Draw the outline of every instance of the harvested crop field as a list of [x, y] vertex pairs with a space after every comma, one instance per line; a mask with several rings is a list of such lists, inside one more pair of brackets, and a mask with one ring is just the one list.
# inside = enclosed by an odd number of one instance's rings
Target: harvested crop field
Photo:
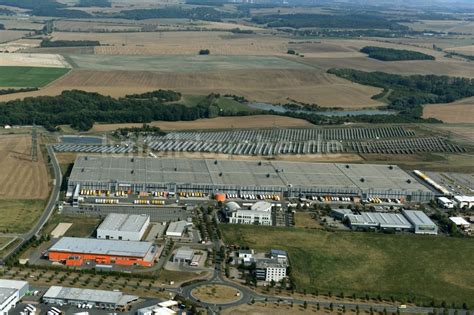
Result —
[[252, 34], [234, 34], [227, 32], [210, 31], [208, 32], [192, 32], [180, 31], [178, 32], [151, 32], [129, 33], [81, 33], [55, 32], [53, 35], [54, 40], [66, 39], [83, 40], [98, 40], [104, 46], [96, 47], [95, 50], [96, 54], [141, 55], [197, 55], [200, 49], [209, 49], [212, 55], [284, 55], [287, 51], [287, 39], [266, 35]]
[[[207, 119], [201, 119], [193, 121], [179, 121], [175, 122], [157, 121], [151, 123], [152, 126], [156, 126], [166, 131], [185, 130], [216, 129], [245, 128], [261, 128], [284, 127], [309, 127], [314, 126], [305, 120], [282, 116], [267, 115], [256, 115], [252, 116], [222, 117]], [[94, 132], [99, 132], [112, 131], [119, 128], [134, 127], [138, 127], [143, 124], [95, 124], [91, 131]]]
[[0, 43], [3, 43], [19, 39], [29, 33], [27, 31], [7, 30], [3, 30], [1, 31], [0, 32]]
[[0, 66], [9, 66], [32, 67], [68, 68], [69, 66], [62, 56], [55, 54], [33, 54], [11, 53], [4, 53], [0, 55]]
[[84, 54], [80, 55], [70, 55], [67, 59], [75, 68], [93, 70], [120, 70], [174, 72], [178, 73], [183, 72], [192, 72], [228, 70], [239, 70], [284, 69], [303, 69], [307, 68], [306, 66], [287, 58], [281, 58], [273, 56], [190, 56], [119, 56], [89, 55]]
[[473, 56], [474, 56], [474, 45], [469, 45], [467, 46], [463, 46], [451, 48], [445, 49], [448, 51], [453, 51], [457, 53]]
[[411, 23], [401, 23], [406, 25], [415, 30], [420, 31], [429, 30], [433, 31], [446, 32], [452, 32], [468, 34], [474, 34], [474, 21], [463, 20], [462, 19], [458, 20], [422, 20]]
[[441, 120], [447, 123], [474, 123], [474, 98], [469, 98], [452, 103], [446, 104], [436, 104], [428, 105], [424, 106], [423, 117], [428, 118], [436, 118]]
[[32, 162], [30, 157], [31, 145], [31, 135], [2, 135], [0, 138], [0, 171], [0, 199], [46, 199], [49, 193], [49, 179], [45, 163], [41, 154], [40, 150], [38, 150], [38, 162]]
[[5, 53], [10, 53], [17, 52], [23, 50], [39, 47], [41, 40], [33, 39], [20, 39], [6, 43], [0, 44], [0, 53], [7, 52]]
[[276, 103], [286, 103], [291, 99], [308, 103], [315, 103], [321, 106], [353, 108], [361, 108], [378, 106], [383, 104], [370, 98], [380, 92], [378, 88], [356, 84], [316, 70], [274, 69], [256, 71], [240, 70], [208, 72], [166, 73], [135, 71], [108, 71], [74, 70], [40, 91], [21, 93], [0, 96], [0, 101], [3, 101], [31, 96], [46, 95], [58, 95], [64, 90], [79, 89], [119, 97], [133, 93], [140, 93], [157, 89], [170, 89], [191, 95], [206, 95], [212, 93], [233, 94], [243, 96], [252, 101]]

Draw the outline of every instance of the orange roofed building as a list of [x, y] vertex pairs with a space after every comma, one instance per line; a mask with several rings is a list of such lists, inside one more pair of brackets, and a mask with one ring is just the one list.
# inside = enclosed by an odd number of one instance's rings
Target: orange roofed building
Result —
[[129, 241], [109, 240], [85, 238], [63, 237], [48, 250], [48, 256], [50, 261], [63, 263], [68, 266], [79, 266], [87, 262], [93, 262], [97, 264], [112, 264], [132, 266], [133, 265], [148, 267], [153, 266], [156, 260], [158, 253], [156, 245], [151, 242]]

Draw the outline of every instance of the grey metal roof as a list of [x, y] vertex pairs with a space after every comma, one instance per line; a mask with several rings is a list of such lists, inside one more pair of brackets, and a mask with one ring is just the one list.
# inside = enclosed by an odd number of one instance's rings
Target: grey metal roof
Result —
[[171, 222], [166, 232], [167, 233], [176, 233], [183, 234], [184, 231], [187, 226], [191, 224], [186, 221], [178, 221], [174, 222]]
[[428, 188], [421, 184], [406, 172], [396, 166], [361, 164], [313, 163], [275, 161], [252, 161], [162, 158], [94, 156], [78, 156], [71, 174], [70, 179], [73, 183], [84, 182], [112, 182], [132, 184], [164, 184], [168, 183], [187, 184], [203, 184], [219, 186], [269, 186], [286, 188], [290, 185], [294, 187], [325, 187], [364, 190], [373, 189], [391, 189], [395, 190], [431, 192]]
[[409, 229], [413, 227], [402, 214], [394, 213], [389, 213], [367, 212], [361, 212], [361, 215], [353, 215], [349, 214], [347, 217], [352, 225], [377, 226], [381, 228], [400, 228]]
[[17, 292], [17, 289], [13, 288], [7, 288], [1, 287], [0, 290], [0, 304], [2, 304], [8, 299], [16, 292]]
[[183, 259], [190, 260], [192, 259], [194, 255], [194, 251], [192, 249], [183, 247], [183, 248], [178, 249], [175, 255], [175, 259]]
[[76, 253], [99, 254], [106, 255], [110, 255], [134, 257], [146, 257], [153, 249], [153, 243], [149, 242], [132, 241], [112, 240], [85, 238], [63, 237], [48, 250], [53, 251]]
[[427, 225], [436, 226], [434, 222], [423, 212], [422, 211], [410, 210], [403, 210], [402, 212], [409, 221], [414, 225]]
[[137, 232], [141, 231], [143, 227], [149, 219], [148, 215], [123, 214], [115, 213], [110, 213], [104, 220], [97, 229], [108, 231], [116, 231]]
[[48, 299], [59, 299], [69, 301], [75, 301], [90, 302], [108, 304], [125, 305], [134, 300], [138, 299], [138, 297], [129, 295], [125, 295], [121, 292], [100, 290], [88, 289], [72, 288], [57, 286], [51, 286], [49, 290], [44, 294], [43, 298]]

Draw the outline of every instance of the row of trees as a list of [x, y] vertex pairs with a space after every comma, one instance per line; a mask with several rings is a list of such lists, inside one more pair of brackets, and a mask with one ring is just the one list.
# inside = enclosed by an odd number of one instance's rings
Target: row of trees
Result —
[[367, 54], [371, 58], [383, 61], [392, 61], [415, 60], [435, 60], [435, 57], [430, 55], [414, 51], [407, 50], [403, 50], [388, 48], [372, 46], [367, 46], [359, 50], [363, 53]]
[[100, 42], [95, 40], [57, 40], [53, 41], [50, 39], [43, 39], [40, 45], [42, 47], [74, 47], [95, 46], [100, 46]]
[[414, 119], [418, 119], [422, 116], [423, 110], [422, 105], [426, 104], [443, 103], [449, 103], [464, 98], [474, 96], [474, 80], [467, 78], [443, 76], [431, 75], [415, 75], [407, 76], [392, 74], [381, 72], [367, 72], [350, 69], [331, 69], [327, 72], [360, 84], [373, 86], [385, 89], [384, 93], [375, 97], [380, 97], [385, 96], [389, 103], [387, 108], [399, 111], [401, 116]]
[[124, 96], [127, 98], [144, 99], [157, 99], [163, 102], [175, 102], [180, 100], [182, 96], [181, 93], [175, 91], [169, 90], [163, 90], [159, 90], [153, 91], [140, 94], [133, 94]]

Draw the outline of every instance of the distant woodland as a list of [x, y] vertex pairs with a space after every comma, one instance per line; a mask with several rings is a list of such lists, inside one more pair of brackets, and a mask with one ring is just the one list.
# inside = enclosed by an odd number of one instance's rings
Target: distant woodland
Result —
[[371, 58], [383, 61], [393, 61], [416, 60], [435, 60], [435, 57], [430, 55], [414, 51], [407, 50], [403, 50], [388, 48], [371, 46], [367, 46], [359, 50], [363, 53], [367, 54]]

